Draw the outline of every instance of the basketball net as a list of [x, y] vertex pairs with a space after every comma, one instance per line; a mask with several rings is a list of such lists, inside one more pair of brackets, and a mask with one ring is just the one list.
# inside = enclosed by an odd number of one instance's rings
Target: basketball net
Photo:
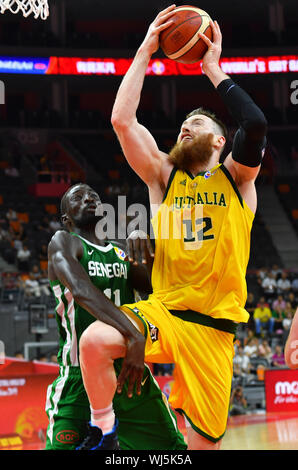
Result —
[[21, 12], [25, 18], [29, 16], [29, 15], [33, 14], [36, 20], [39, 16], [42, 20], [46, 20], [49, 15], [49, 8], [47, 0], [0, 0], [0, 13], [4, 13], [8, 10], [15, 14]]

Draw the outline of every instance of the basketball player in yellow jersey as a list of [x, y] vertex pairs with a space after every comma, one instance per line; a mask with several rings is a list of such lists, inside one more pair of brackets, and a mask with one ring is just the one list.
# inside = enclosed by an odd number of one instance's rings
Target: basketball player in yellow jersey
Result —
[[[213, 42], [201, 35], [209, 47], [203, 59], [203, 69], [239, 126], [234, 138], [232, 151], [221, 165], [219, 160], [226, 141], [225, 127], [214, 115], [199, 108], [188, 115], [182, 124], [176, 143], [169, 155], [160, 151], [152, 135], [138, 122], [136, 115], [146, 70], [151, 56], [159, 48], [159, 35], [170, 23], [175, 6], [171, 6], [157, 15], [120, 86], [113, 109], [112, 123], [128, 162], [148, 186], [155, 234], [155, 255], [152, 273], [153, 292], [147, 300], [121, 307], [123, 312], [135, 319], [139, 317], [147, 327], [146, 360], [154, 362], [175, 363], [174, 381], [169, 400], [171, 405], [185, 415], [188, 428], [188, 449], [218, 449], [226, 428], [233, 370], [233, 342], [237, 323], [248, 321], [248, 314], [244, 308], [246, 297], [245, 275], [249, 256], [250, 234], [257, 203], [255, 180], [259, 171], [264, 149], [267, 123], [263, 114], [247, 94], [222, 71], [219, 65], [222, 38], [218, 23], [212, 23]], [[92, 330], [89, 336], [99, 340], [101, 332]]]

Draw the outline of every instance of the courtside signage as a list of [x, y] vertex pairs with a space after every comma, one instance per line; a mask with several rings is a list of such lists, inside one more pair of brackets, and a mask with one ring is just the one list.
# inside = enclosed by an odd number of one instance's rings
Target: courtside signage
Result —
[[[0, 73], [19, 74], [60, 75], [103, 75], [124, 76], [133, 61], [129, 58], [91, 58], [69, 57], [58, 57], [52, 56], [47, 58], [15, 57], [0, 57]], [[298, 55], [288, 55], [284, 56], [252, 57], [243, 57], [221, 58], [220, 65], [223, 71], [229, 75], [238, 74], [258, 74], [291, 73], [298, 72]], [[177, 76], [202, 75], [202, 61], [194, 64], [184, 64], [168, 59], [162, 58], [150, 59], [146, 74], [153, 76]]]
[[266, 412], [284, 412], [298, 411], [298, 370], [280, 369], [275, 370], [267, 370], [265, 373], [265, 382], [266, 404]]

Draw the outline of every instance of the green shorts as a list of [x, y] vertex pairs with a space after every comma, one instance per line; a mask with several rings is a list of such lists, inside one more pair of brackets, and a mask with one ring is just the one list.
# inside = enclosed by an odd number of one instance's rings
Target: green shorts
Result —
[[[124, 387], [122, 394], [116, 394], [113, 401], [114, 410], [119, 422], [118, 435], [121, 450], [185, 450], [187, 446], [181, 433], [178, 429], [175, 413], [169, 407], [166, 398], [149, 370], [146, 366], [142, 383], [142, 391], [141, 395], [134, 394], [132, 398], [127, 398], [127, 387]], [[86, 429], [86, 424], [90, 419], [90, 408], [88, 398], [85, 391], [79, 367], [61, 367], [59, 376], [48, 388], [46, 406], [46, 410], [49, 420], [47, 435], [46, 450], [74, 450], [85, 437]], [[114, 364], [117, 375], [121, 368], [121, 360], [116, 360]]]

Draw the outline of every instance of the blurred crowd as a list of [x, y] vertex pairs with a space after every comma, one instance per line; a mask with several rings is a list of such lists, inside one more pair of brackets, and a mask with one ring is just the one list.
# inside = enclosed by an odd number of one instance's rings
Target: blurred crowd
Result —
[[275, 265], [271, 268], [261, 268], [255, 275], [257, 288], [255, 292], [248, 292], [246, 308], [249, 314], [248, 324], [240, 326], [235, 344], [234, 369], [234, 379], [235, 387], [243, 386], [249, 383], [260, 382], [264, 381], [264, 374], [266, 369], [286, 367], [284, 353], [284, 349], [291, 326], [298, 304], [298, 273], [289, 273]]

